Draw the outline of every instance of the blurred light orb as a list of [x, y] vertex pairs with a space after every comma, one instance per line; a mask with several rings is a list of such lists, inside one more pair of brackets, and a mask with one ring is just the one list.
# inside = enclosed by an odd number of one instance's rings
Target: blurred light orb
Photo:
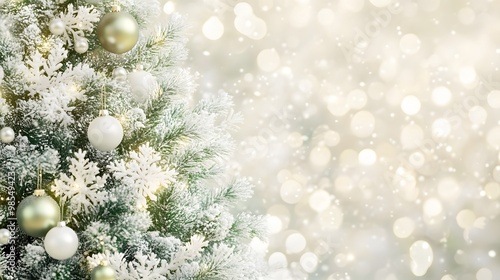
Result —
[[[420, 49], [421, 45], [421, 41], [419, 37], [417, 35], [410, 33], [408, 33], [401, 37], [400, 42], [400, 48], [403, 53], [409, 54], [413, 54], [417, 53]], [[376, 0], [379, 1], [381, 0]]]
[[418, 240], [411, 245], [410, 250], [410, 258], [412, 259], [411, 264], [411, 272], [416, 276], [422, 276], [426, 274], [433, 261], [433, 252], [432, 248], [428, 242], [422, 240]]
[[304, 189], [300, 183], [294, 180], [288, 180], [283, 183], [280, 190], [280, 194], [283, 201], [289, 204], [294, 204], [298, 202], [299, 202], [302, 197]]
[[393, 231], [396, 237], [403, 239], [406, 238], [410, 237], [413, 233], [415, 229], [415, 223], [411, 218], [407, 217], [403, 217], [398, 219], [393, 223]]
[[268, 215], [266, 219], [267, 221], [267, 227], [270, 233], [273, 234], [279, 233], [283, 228], [283, 224], [280, 218], [276, 216], [270, 215]]
[[329, 130], [324, 133], [323, 138], [325, 142], [325, 146], [326, 145], [330, 147], [333, 147], [338, 145], [340, 141], [340, 135], [338, 132], [331, 130]]
[[309, 200], [309, 205], [314, 211], [319, 212], [325, 211], [331, 204], [331, 199], [330, 195], [327, 191], [320, 189], [321, 190], [317, 190], [310, 195]]
[[327, 105], [329, 112], [333, 115], [338, 117], [343, 116], [349, 112], [350, 108], [347, 101], [346, 102], [346, 97], [342, 96], [333, 96], [333, 95], [327, 97]]
[[399, 66], [398, 62], [399, 61], [394, 58], [388, 58], [384, 60], [383, 60], [379, 68], [379, 76], [382, 80], [387, 81], [392, 81], [399, 73]]
[[377, 158], [377, 156], [376, 152], [371, 149], [364, 149], [362, 150], [361, 150], [358, 156], [359, 164], [367, 166], [372, 165], [376, 162]]
[[487, 112], [483, 107], [479, 106], [473, 106], [473, 107], [469, 109], [468, 115], [469, 119], [473, 124], [477, 125], [481, 125], [485, 123], [486, 123], [487, 117]]
[[452, 177], [442, 178], [438, 183], [438, 193], [442, 200], [453, 201], [459, 197], [461, 189], [457, 181]]
[[330, 27], [334, 22], [335, 13], [330, 9], [328, 8], [324, 8], [320, 10], [317, 15], [317, 19], [318, 23], [326, 27]]
[[249, 3], [245, 2], [240, 2], [234, 6], [234, 9], [233, 9], [236, 16], [241, 16], [243, 17], [248, 16], [252, 16], [253, 14], [253, 9], [251, 5]]
[[456, 280], [456, 278], [451, 275], [447, 274], [449, 275], [445, 275], [440, 279], [443, 280]]
[[340, 208], [334, 205], [332, 205], [326, 210], [322, 212], [318, 215], [318, 219], [321, 225], [321, 228], [325, 230], [335, 230], [339, 229], [343, 222], [343, 215], [344, 215]]
[[425, 215], [429, 217], [433, 217], [437, 216], [442, 213], [443, 207], [441, 203], [438, 199], [434, 198], [429, 198], [424, 202], [423, 209]]
[[405, 114], [410, 115], [415, 115], [419, 112], [421, 108], [421, 104], [419, 99], [415, 96], [411, 95], [404, 97], [401, 103], [401, 108]]
[[477, 75], [476, 70], [472, 67], [464, 67], [459, 70], [459, 78], [462, 84], [466, 86], [472, 84], [476, 81]]
[[329, 164], [332, 156], [329, 148], [323, 145], [318, 145], [312, 149], [309, 156], [309, 160], [312, 165], [319, 167], [323, 167]]
[[476, 219], [476, 215], [475, 214], [472, 210], [466, 209], [464, 209], [459, 212], [456, 217], [457, 224], [463, 229], [471, 229], [473, 226]]
[[500, 90], [493, 90], [488, 94], [487, 99], [488, 105], [492, 108], [496, 109], [500, 108]]
[[290, 134], [287, 139], [287, 143], [293, 148], [298, 148], [302, 146], [303, 144], [303, 137], [300, 133], [296, 132], [294, 132]]
[[364, 6], [364, 0], [340, 0], [339, 3], [341, 7], [349, 11], [354, 12], [359, 12]]
[[311, 273], [315, 271], [318, 265], [318, 257], [313, 253], [311, 252], [307, 252], [303, 254], [300, 259], [300, 264], [301, 266], [306, 272]]
[[163, 12], [166, 14], [172, 14], [175, 10], [176, 6], [175, 8], [175, 2], [171, 1], [169, 1], [165, 3], [163, 7]]
[[260, 69], [264, 71], [269, 72], [276, 70], [280, 65], [280, 56], [278, 52], [273, 48], [271, 49], [265, 49], [260, 52], [257, 57], [257, 63]]
[[491, 280], [493, 279], [493, 275], [491, 270], [487, 268], [482, 268], [478, 270], [476, 274], [476, 279], [479, 280]]
[[432, 124], [432, 136], [435, 138], [444, 138], [448, 137], [452, 130], [450, 122], [446, 119], [444, 118], [440, 118], [435, 120]]
[[496, 126], [491, 129], [488, 132], [486, 136], [486, 140], [489, 145], [494, 148], [498, 150], [500, 149], [500, 127], [498, 126]]
[[269, 256], [268, 263], [270, 267], [274, 269], [285, 268], [288, 266], [288, 263], [286, 255], [281, 252], [274, 252]]
[[369, 0], [371, 4], [375, 6], [376, 7], [380, 7], [378, 8], [384, 7], [391, 3], [391, 0]]
[[412, 166], [416, 168], [420, 168], [424, 166], [425, 162], [425, 155], [418, 151], [413, 153], [409, 156], [409, 162]]
[[307, 242], [304, 236], [300, 233], [291, 233], [286, 239], [285, 244], [287, 252], [288, 253], [299, 253], [305, 249], [307, 244]]
[[421, 127], [415, 124], [411, 124], [406, 126], [401, 130], [400, 139], [403, 149], [412, 149], [420, 147], [422, 145], [424, 138], [424, 132]]
[[202, 27], [202, 32], [205, 37], [210, 40], [217, 40], [219, 39], [223, 36], [224, 32], [224, 26], [223, 24], [218, 17], [214, 16], [212, 16], [207, 20], [206, 20]]
[[485, 185], [484, 190], [486, 194], [486, 195], [489, 199], [494, 200], [500, 197], [500, 184], [496, 182], [490, 182]]
[[347, 100], [348, 104], [351, 109], [357, 109], [355, 110], [361, 109], [366, 106], [368, 99], [366, 94], [363, 90], [357, 89], [350, 91], [347, 96]]
[[361, 138], [365, 138], [371, 136], [375, 128], [375, 118], [371, 112], [367, 111], [359, 111], [352, 117], [350, 125], [351, 132], [357, 137]]
[[451, 100], [452, 96], [451, 92], [448, 88], [443, 86], [440, 86], [433, 89], [431, 97], [433, 102], [435, 104], [439, 106], [444, 106], [448, 105]]

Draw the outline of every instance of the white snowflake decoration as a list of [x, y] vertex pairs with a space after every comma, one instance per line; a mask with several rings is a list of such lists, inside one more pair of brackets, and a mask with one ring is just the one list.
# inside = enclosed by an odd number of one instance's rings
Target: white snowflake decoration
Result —
[[67, 13], [60, 13], [59, 17], [65, 25], [65, 30], [63, 36], [66, 43], [70, 46], [73, 44], [71, 36], [75, 41], [80, 38], [85, 38], [85, 31], [89, 32], [89, 33], [93, 32], [95, 23], [100, 21], [100, 15], [98, 11], [91, 7], [79, 7], [76, 11], [71, 3], [67, 7]]
[[107, 174], [102, 177], [98, 176], [99, 170], [96, 163], [91, 162], [85, 158], [86, 153], [80, 150], [75, 153], [75, 158], [71, 159], [71, 164], [69, 168], [72, 176], [70, 177], [63, 173], [58, 180], [55, 180], [55, 185], [51, 187], [55, 194], [55, 195], [61, 197], [63, 201], [69, 201], [73, 213], [87, 212], [91, 210], [96, 206], [107, 200], [107, 192], [102, 190], [107, 180]]
[[173, 182], [176, 171], [167, 168], [165, 169], [157, 163], [161, 162], [161, 155], [148, 145], [150, 144], [146, 144], [139, 147], [139, 152], [131, 151], [129, 157], [130, 159], [126, 162], [123, 160], [113, 162], [107, 167], [113, 172], [113, 176], [136, 190], [138, 201], [138, 205], [145, 208], [147, 198], [155, 201], [157, 198], [155, 193], [161, 186], [165, 186], [169, 183]]

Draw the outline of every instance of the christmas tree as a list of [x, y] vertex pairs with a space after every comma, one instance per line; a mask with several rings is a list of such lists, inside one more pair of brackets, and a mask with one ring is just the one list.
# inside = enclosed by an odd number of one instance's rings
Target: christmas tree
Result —
[[0, 243], [4, 244], [0, 260], [0, 276], [4, 279], [257, 279], [264, 274], [259, 256], [247, 245], [251, 239], [264, 237], [263, 218], [234, 207], [252, 195], [250, 180], [235, 178], [225, 169], [233, 147], [230, 135], [242, 118], [231, 110], [233, 100], [225, 93], [199, 95], [195, 91], [195, 77], [181, 65], [187, 54], [183, 32], [183, 19], [178, 15], [167, 16], [161, 13], [160, 1], [151, 0], [98, 1], [93, 0], [0, 0], [0, 202], [1, 220]]

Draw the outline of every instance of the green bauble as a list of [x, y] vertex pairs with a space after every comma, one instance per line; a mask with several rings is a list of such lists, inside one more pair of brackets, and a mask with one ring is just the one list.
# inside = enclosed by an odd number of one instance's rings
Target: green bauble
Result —
[[125, 12], [120, 12], [119, 7], [113, 7], [113, 12], [107, 14], [102, 18], [97, 27], [97, 36], [103, 48], [110, 52], [117, 54], [122, 54], [131, 50], [137, 43], [139, 36], [139, 27], [137, 22], [133, 16]]
[[91, 278], [93, 280], [115, 280], [115, 271], [109, 266], [104, 262], [92, 269]]
[[37, 237], [44, 237], [49, 230], [57, 225], [60, 220], [60, 208], [56, 201], [49, 196], [46, 195], [44, 190], [36, 190], [34, 194], [23, 199], [19, 205], [16, 212], [16, 217], [21, 230], [30, 236]]

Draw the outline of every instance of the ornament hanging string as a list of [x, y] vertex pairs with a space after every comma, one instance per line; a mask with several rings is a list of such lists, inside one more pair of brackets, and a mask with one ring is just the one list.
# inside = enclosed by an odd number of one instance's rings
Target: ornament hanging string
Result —
[[39, 190], [43, 189], [42, 188], [43, 178], [43, 171], [39, 164], [38, 166], [37, 183], [36, 189]]
[[103, 85], [101, 91], [101, 110], [103, 111], [107, 109], [106, 106], [106, 87], [107, 86]]

